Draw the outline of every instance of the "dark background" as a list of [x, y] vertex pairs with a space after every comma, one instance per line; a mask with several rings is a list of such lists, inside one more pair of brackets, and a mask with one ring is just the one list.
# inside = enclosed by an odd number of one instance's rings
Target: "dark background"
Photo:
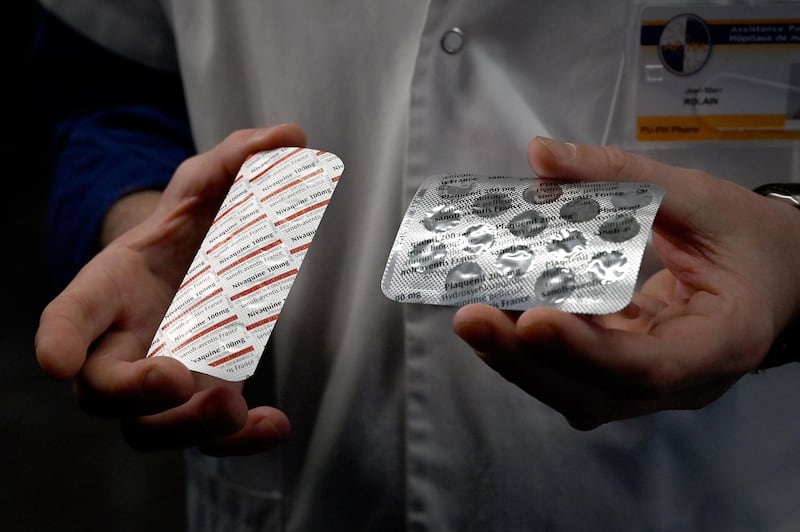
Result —
[[6, 287], [0, 328], [0, 471], [0, 529], [11, 531], [163, 531], [184, 529], [184, 492], [181, 453], [141, 454], [129, 449], [121, 439], [116, 421], [92, 419], [81, 412], [71, 395], [71, 383], [52, 381], [39, 370], [34, 357], [33, 340], [40, 311], [56, 292], [46, 270], [44, 221], [48, 183], [45, 170], [47, 114], [31, 100], [31, 82], [26, 75], [28, 54], [35, 35], [35, 22], [39, 7], [33, 0], [12, 0], [5, 4], [0, 30], [3, 75], [0, 84], [0, 157], [4, 179], [2, 245], [0, 278]]

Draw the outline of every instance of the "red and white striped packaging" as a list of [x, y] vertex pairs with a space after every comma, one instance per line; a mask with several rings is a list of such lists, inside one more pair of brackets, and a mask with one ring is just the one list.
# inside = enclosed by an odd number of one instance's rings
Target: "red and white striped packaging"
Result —
[[156, 333], [147, 356], [168, 356], [178, 359], [191, 370], [231, 381], [242, 381], [253, 374], [319, 224], [344, 168], [342, 161], [332, 153], [306, 148], [282, 148], [255, 154], [244, 163], [209, 230]]

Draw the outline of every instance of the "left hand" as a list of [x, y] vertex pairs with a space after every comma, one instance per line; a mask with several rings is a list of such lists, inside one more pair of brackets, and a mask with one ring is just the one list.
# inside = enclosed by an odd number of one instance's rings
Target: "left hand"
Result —
[[588, 180], [650, 182], [663, 186], [667, 191], [654, 224], [653, 246], [666, 268], [649, 279], [624, 310], [607, 316], [574, 315], [549, 308], [535, 308], [517, 314], [482, 305], [470, 305], [458, 310], [453, 321], [454, 331], [476, 350], [485, 362], [522, 389], [562, 413], [575, 428], [590, 429], [606, 422], [668, 409], [697, 409], [715, 400], [747, 373], [757, 368], [775, 338], [800, 311], [800, 214], [795, 209], [699, 171], [673, 167], [612, 148], [565, 144], [540, 137], [529, 144], [528, 157], [534, 171], [538, 176]]

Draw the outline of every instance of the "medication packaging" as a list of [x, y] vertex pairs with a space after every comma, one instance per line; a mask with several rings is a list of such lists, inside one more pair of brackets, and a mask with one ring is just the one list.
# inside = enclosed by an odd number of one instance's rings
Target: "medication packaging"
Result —
[[[664, 191], [655, 185], [642, 183], [607, 183], [451, 174], [429, 177], [414, 196], [399, 229], [383, 275], [382, 288], [387, 297], [400, 302], [457, 306], [478, 302], [514, 311], [546, 305], [570, 312], [596, 314], [615, 312], [628, 304], [633, 293], [643, 252]], [[238, 382], [253, 374], [345, 165], [335, 154], [304, 148], [283, 148], [256, 154], [245, 162], [218, 212], [153, 339], [148, 355], [174, 357], [194, 371]]]
[[341, 160], [334, 154], [307, 148], [282, 148], [252, 155], [243, 165], [215, 218], [153, 339], [148, 356], [169, 356], [179, 360], [190, 369], [231, 381], [241, 381], [253, 374], [314, 235], [344, 168]]
[[612, 313], [625, 307], [632, 298], [643, 254], [654, 218], [663, 196], [663, 190], [654, 184], [563, 181], [524, 177], [493, 177], [468, 174], [432, 176], [425, 181], [411, 201], [390, 253], [382, 280], [383, 291], [391, 299], [402, 302], [455, 306], [483, 303], [510, 310], [524, 310], [539, 305], [570, 312], [592, 314]]

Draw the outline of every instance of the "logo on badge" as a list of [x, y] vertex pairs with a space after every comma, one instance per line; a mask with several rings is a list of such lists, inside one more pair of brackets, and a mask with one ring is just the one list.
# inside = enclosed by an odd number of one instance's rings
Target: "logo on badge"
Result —
[[700, 17], [693, 14], [681, 14], [668, 21], [664, 27], [659, 40], [658, 50], [659, 58], [663, 66], [670, 72], [679, 76], [689, 76], [701, 70], [710, 57], [712, 49], [711, 35], [707, 23]]

